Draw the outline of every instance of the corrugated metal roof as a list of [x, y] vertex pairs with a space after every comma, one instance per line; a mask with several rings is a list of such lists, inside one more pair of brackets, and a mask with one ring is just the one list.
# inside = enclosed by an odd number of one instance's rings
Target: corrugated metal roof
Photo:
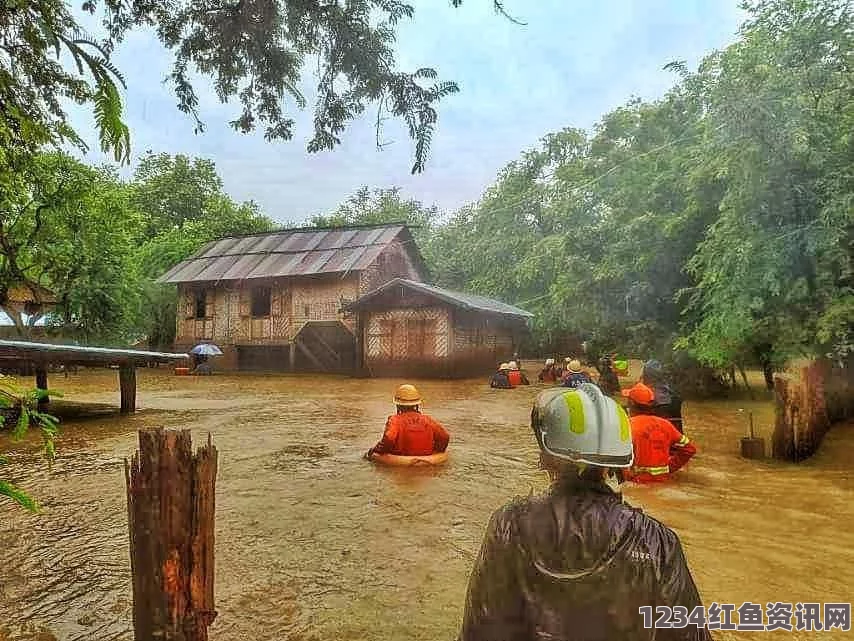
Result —
[[[176, 283], [267, 278], [359, 271], [367, 268], [385, 247], [392, 243], [407, 226], [401, 224], [361, 227], [347, 227], [328, 229], [307, 228], [280, 231], [241, 237], [224, 238], [209, 243], [190, 258], [174, 266], [157, 280], [163, 283]], [[417, 248], [412, 249], [419, 258]]]
[[366, 305], [371, 299], [395, 286], [404, 286], [437, 298], [457, 307], [468, 310], [483, 312], [528, 319], [533, 318], [533, 314], [520, 308], [502, 302], [497, 300], [478, 295], [452, 291], [418, 282], [400, 278], [396, 278], [346, 306], [345, 310], [355, 309]]
[[176, 353], [152, 352], [148, 351], [93, 347], [63, 344], [56, 344], [9, 340], [0, 340], [0, 355], [7, 355], [24, 358], [34, 355], [45, 355], [54, 354], [60, 358], [72, 358], [76, 356], [85, 356], [97, 358], [106, 362], [113, 359], [138, 361], [153, 360], [163, 360], [168, 361], [189, 359], [188, 354]]

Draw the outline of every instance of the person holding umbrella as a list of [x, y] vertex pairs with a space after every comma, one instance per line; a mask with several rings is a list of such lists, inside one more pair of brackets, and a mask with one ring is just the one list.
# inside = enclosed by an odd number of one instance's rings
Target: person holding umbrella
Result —
[[192, 373], [200, 375], [203, 374], [210, 375], [213, 371], [208, 359], [212, 356], [222, 355], [222, 351], [214, 344], [205, 343], [194, 346], [190, 351], [194, 365]]

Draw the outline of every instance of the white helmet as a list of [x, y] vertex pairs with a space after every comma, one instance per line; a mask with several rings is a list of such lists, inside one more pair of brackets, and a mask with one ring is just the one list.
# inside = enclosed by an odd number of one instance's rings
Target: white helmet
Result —
[[602, 467], [628, 468], [633, 464], [633, 447], [629, 419], [622, 407], [592, 383], [583, 383], [577, 389], [557, 388], [542, 391], [535, 401], [532, 413], [532, 428], [542, 451], [560, 459]]
[[519, 368], [517, 361], [513, 360], [508, 363], [509, 369], [514, 370], [518, 370]]
[[555, 364], [555, 359], [553, 358], [547, 358], [545, 362], [545, 366], [551, 366]]

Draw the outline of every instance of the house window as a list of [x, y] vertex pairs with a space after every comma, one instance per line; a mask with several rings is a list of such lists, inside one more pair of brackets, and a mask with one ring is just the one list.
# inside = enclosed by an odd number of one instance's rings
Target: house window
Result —
[[252, 290], [251, 307], [251, 315], [254, 317], [265, 317], [270, 316], [271, 304], [271, 288], [267, 287], [260, 287]]
[[194, 299], [195, 319], [204, 319], [208, 317], [207, 310], [207, 296], [205, 290], [196, 290], [194, 294]]

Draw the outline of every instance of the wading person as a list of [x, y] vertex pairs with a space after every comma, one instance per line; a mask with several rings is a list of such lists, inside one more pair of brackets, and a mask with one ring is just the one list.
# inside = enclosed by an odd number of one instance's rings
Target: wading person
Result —
[[512, 389], [513, 387], [508, 377], [509, 369], [509, 363], [500, 363], [498, 370], [492, 377], [490, 381], [490, 387], [500, 389]]
[[656, 360], [648, 360], [643, 366], [641, 377], [641, 383], [653, 389], [655, 397], [651, 413], [669, 420], [680, 433], [683, 431], [682, 406], [682, 400], [678, 393], [667, 379], [661, 363]]
[[382, 439], [364, 455], [367, 460], [374, 454], [391, 454], [401, 456], [426, 456], [437, 453], [444, 452], [447, 448], [450, 438], [448, 433], [439, 422], [420, 411], [422, 400], [418, 391], [413, 385], [404, 384], [397, 388], [394, 399], [397, 410], [396, 414], [388, 418]]
[[602, 356], [599, 361], [597, 367], [599, 374], [599, 378], [598, 385], [606, 395], [613, 396], [620, 393], [620, 384], [611, 356], [606, 354]]
[[510, 384], [514, 387], [522, 385], [529, 385], [530, 383], [526, 376], [520, 369], [518, 364], [515, 360], [508, 363], [509, 370], [507, 374]]
[[549, 358], [545, 360], [545, 365], [538, 376], [538, 381], [544, 383], [554, 383], [559, 380], [558, 370], [555, 364], [555, 359]]
[[537, 639], [560, 641], [649, 641], [711, 641], [711, 636], [705, 628], [646, 629], [640, 607], [683, 606], [689, 613], [702, 604], [677, 535], [659, 522], [623, 502], [619, 489], [621, 472], [632, 463], [632, 442], [624, 409], [590, 383], [575, 390], [554, 388], [541, 392], [534, 405], [530, 422], [540, 449], [540, 465], [552, 478], [552, 488], [542, 496], [514, 500], [493, 514], [469, 581], [463, 621], [458, 641], [530, 641]]
[[630, 420], [635, 456], [633, 465], [628, 475], [631, 481], [642, 483], [666, 481], [674, 473], [685, 465], [696, 453], [696, 448], [686, 435], [677, 430], [671, 422], [655, 414], [655, 393], [650, 387], [642, 383], [638, 383], [631, 388], [622, 392], [629, 400]]
[[567, 370], [562, 381], [562, 386], [575, 389], [582, 384], [593, 382], [590, 376], [582, 370], [582, 366], [579, 360], [573, 359], [568, 363]]

